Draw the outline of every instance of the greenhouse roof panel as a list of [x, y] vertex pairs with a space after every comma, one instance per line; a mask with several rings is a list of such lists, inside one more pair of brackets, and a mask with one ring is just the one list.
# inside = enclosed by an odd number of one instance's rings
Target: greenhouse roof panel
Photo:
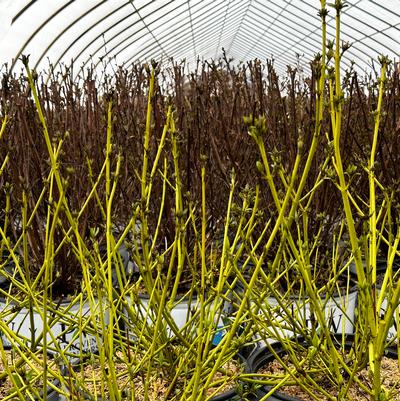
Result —
[[[224, 48], [228, 57], [232, 57], [238, 62], [258, 58], [264, 61], [268, 58], [274, 58], [277, 68], [282, 72], [289, 65], [296, 65], [300, 58], [306, 70], [315, 53], [320, 51], [321, 44], [320, 19], [318, 15], [320, 4], [318, 0], [216, 0], [67, 0], [60, 1], [39, 0], [0, 0], [0, 64], [8, 63], [8, 67], [17, 71], [22, 67], [19, 59], [22, 54], [30, 54], [30, 64], [37, 69], [46, 69], [49, 63], [56, 66], [73, 62], [78, 68], [93, 64], [104, 68], [104, 61], [108, 64], [127, 65], [134, 61], [148, 62], [151, 58], [167, 60], [171, 57], [177, 60], [185, 59], [194, 65], [198, 57], [205, 59], [220, 57]], [[354, 60], [355, 68], [362, 70], [368, 69], [380, 54], [386, 54], [392, 59], [398, 60], [400, 52], [399, 36], [400, 16], [399, 0], [348, 0], [341, 19], [342, 26], [341, 39], [353, 45], [343, 56], [346, 69]], [[327, 19], [329, 40], [335, 38], [335, 10], [330, 7]]]

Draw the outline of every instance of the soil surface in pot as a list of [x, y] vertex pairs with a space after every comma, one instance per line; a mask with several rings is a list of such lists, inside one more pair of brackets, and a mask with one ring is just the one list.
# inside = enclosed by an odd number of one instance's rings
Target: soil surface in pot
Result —
[[[4, 372], [6, 366], [11, 371], [11, 375], [7, 375], [6, 378], [0, 381], [0, 398], [8, 396], [16, 392], [16, 385], [20, 389], [26, 384], [30, 383], [30, 386], [35, 389], [35, 391], [26, 390], [22, 391], [23, 395], [28, 393], [35, 394], [36, 390], [39, 393], [43, 390], [43, 355], [37, 355], [39, 362], [31, 359], [30, 361], [31, 367], [25, 361], [20, 367], [16, 368], [15, 365], [20, 358], [21, 358], [18, 353], [12, 350], [5, 350], [5, 355], [7, 359], [7, 365], [4, 364], [4, 360], [0, 357], [0, 374]], [[48, 374], [48, 380], [52, 380], [55, 375], [60, 375], [59, 368], [54, 359], [50, 358], [47, 360]], [[39, 375], [34, 369], [35, 369], [40, 373]], [[12, 377], [16, 383], [13, 383]], [[15, 397], [19, 397], [16, 394]]]
[[[86, 363], [83, 368], [77, 367], [75, 372], [76, 382], [83, 384], [83, 392], [89, 394], [95, 399], [103, 394], [108, 400], [109, 390], [103, 375], [104, 370], [109, 371], [107, 362], [103, 370], [99, 364]], [[145, 399], [144, 394], [144, 382], [146, 375], [145, 371], [137, 374], [131, 378], [128, 372], [128, 368], [125, 362], [119, 361], [114, 363], [117, 380], [117, 387], [121, 392], [122, 399], [131, 399], [131, 392], [133, 389], [136, 401], [142, 401]], [[206, 391], [207, 396], [219, 394], [236, 387], [237, 381], [237, 377], [243, 370], [242, 365], [235, 360], [231, 360], [223, 365], [221, 370], [216, 373], [210, 388]], [[175, 397], [180, 387], [185, 385], [183, 375], [177, 382], [176, 387], [167, 398], [165, 398], [170, 384], [168, 378], [160, 370], [160, 373], [151, 374], [148, 390], [149, 396], [151, 400], [167, 400]], [[116, 352], [116, 357], [122, 359], [122, 355]]]
[[[393, 401], [400, 401], [400, 374], [399, 363], [397, 359], [387, 357], [383, 357], [382, 364], [382, 374], [383, 384], [386, 389], [390, 390]], [[302, 401], [315, 401], [316, 398], [320, 401], [328, 401], [327, 397], [308, 386], [308, 389], [315, 394], [314, 398], [298, 385], [289, 385], [281, 388], [278, 392], [298, 398]], [[311, 374], [313, 379], [327, 392], [335, 397], [337, 396], [337, 388], [333, 382], [328, 379], [326, 373], [317, 367]], [[282, 377], [286, 375], [287, 369], [284, 368], [279, 361], [273, 360], [257, 372], [263, 374], [268, 378], [280, 376]], [[346, 399], [358, 401], [370, 400], [370, 396], [364, 391], [353, 381], [349, 389]], [[367, 368], [356, 373], [356, 377], [368, 388], [371, 388], [371, 381]], [[282, 359], [287, 368], [294, 369], [294, 365], [290, 361], [288, 356], [284, 355]], [[299, 373], [296, 373], [297, 377], [301, 377]], [[345, 378], [344, 385], [348, 384]]]

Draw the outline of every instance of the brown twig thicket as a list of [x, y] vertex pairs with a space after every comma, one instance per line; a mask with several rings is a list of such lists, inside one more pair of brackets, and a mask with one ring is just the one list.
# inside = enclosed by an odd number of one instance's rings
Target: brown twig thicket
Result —
[[[297, 69], [289, 68], [287, 77], [277, 77], [271, 61], [264, 64], [258, 60], [235, 66], [226, 57], [216, 62], [198, 62], [197, 67], [188, 74], [183, 63], [171, 63], [168, 69], [157, 67], [157, 83], [152, 100], [152, 132], [149, 155], [154, 158], [164, 125], [167, 106], [173, 104], [179, 141], [181, 177], [187, 204], [199, 205], [201, 201], [201, 166], [205, 163], [207, 174], [206, 182], [209, 225], [217, 236], [224, 222], [232, 171], [235, 171], [237, 201], [243, 189], [259, 184], [263, 188], [260, 209], [265, 219], [271, 217], [272, 197], [256, 165], [260, 155], [243, 121], [244, 116], [266, 116], [267, 132], [264, 139], [278, 191], [286, 191], [278, 172], [289, 178], [300, 138], [304, 144], [302, 149], [304, 162], [314, 132], [315, 120], [315, 74], [301, 81]], [[118, 69], [114, 76], [103, 76], [100, 83], [90, 68], [79, 79], [72, 79], [72, 72], [67, 68], [45, 81], [41, 75], [36, 76], [36, 85], [54, 147], [63, 139], [59, 160], [60, 175], [67, 181], [66, 197], [72, 211], [79, 210], [86, 199], [102, 167], [106, 140], [107, 112], [107, 98], [113, 97], [113, 155], [122, 155], [117, 194], [114, 203], [114, 224], [123, 226], [140, 200], [140, 181], [150, 68], [146, 65], [134, 65], [129, 69]], [[27, 210], [32, 211], [47, 181], [50, 168], [46, 146], [29, 85], [25, 78], [4, 72], [1, 80], [0, 95], [1, 114], [11, 117], [0, 144], [1, 161], [9, 154], [10, 160], [0, 178], [1, 215], [4, 220], [6, 198], [9, 193], [12, 207], [6, 212], [13, 223], [11, 236], [17, 238], [20, 227], [23, 193], [27, 195]], [[371, 141], [377, 96], [377, 80], [372, 76], [360, 78], [355, 72], [349, 72], [343, 81], [345, 95], [343, 127], [344, 162], [349, 168], [353, 186], [361, 204], [368, 187], [368, 175], [364, 170]], [[377, 155], [376, 176], [389, 192], [398, 197], [400, 174], [399, 160], [400, 104], [399, 72], [394, 68], [389, 75], [384, 100], [384, 112]], [[317, 230], [322, 221], [329, 228], [334, 227], [341, 215], [339, 196], [328, 167], [325, 180], [316, 192], [311, 208], [307, 211], [310, 221], [309, 231]], [[330, 150], [329, 113], [326, 111], [323, 133], [305, 191], [310, 188]], [[78, 222], [82, 236], [89, 236], [90, 228], [104, 228], [103, 217], [94, 198]], [[162, 238], [174, 236], [174, 201], [172, 189], [167, 189]], [[34, 252], [40, 255], [43, 232], [41, 225], [47, 210], [44, 202], [39, 208], [31, 228], [37, 248]], [[150, 221], [155, 222], [158, 216], [163, 180], [159, 173], [154, 180], [154, 195], [151, 200]], [[161, 157], [166, 158], [169, 176], [173, 171], [171, 147], [168, 141]], [[102, 203], [104, 191], [99, 187], [98, 195]], [[188, 228], [189, 241], [193, 232]], [[328, 236], [333, 230], [325, 229]]]

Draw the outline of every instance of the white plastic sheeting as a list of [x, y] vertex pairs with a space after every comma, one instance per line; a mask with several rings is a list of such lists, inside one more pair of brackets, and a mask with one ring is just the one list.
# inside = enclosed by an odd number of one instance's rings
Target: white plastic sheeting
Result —
[[[133, 62], [153, 59], [168, 61], [171, 57], [178, 61], [184, 58], [193, 69], [197, 58], [206, 59], [221, 57], [223, 47], [228, 57], [232, 57], [236, 63], [256, 58], [263, 60], [274, 58], [277, 71], [283, 73], [288, 65], [297, 65], [306, 69], [313, 56], [320, 48], [320, 35], [319, 0], [95, 0], [0, 0], [0, 66], [6, 62], [14, 70], [21, 69], [19, 58], [22, 54], [30, 54], [30, 65], [39, 70], [47, 68], [50, 63], [55, 66], [74, 62], [75, 70], [93, 64], [101, 68], [107, 65], [128, 65]], [[352, 61], [362, 71], [370, 69], [372, 62], [380, 53], [397, 60], [400, 54], [400, 0], [349, 0], [342, 16], [342, 39], [351, 43], [351, 48], [344, 54], [344, 66], [349, 67]], [[330, 9], [328, 20], [328, 34], [333, 39], [335, 31], [334, 10]]]

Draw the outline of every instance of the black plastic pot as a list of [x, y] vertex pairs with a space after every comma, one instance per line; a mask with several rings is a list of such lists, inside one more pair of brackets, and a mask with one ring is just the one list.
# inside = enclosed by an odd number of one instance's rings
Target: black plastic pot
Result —
[[[255, 390], [251, 392], [243, 390], [235, 389], [228, 390], [220, 394], [216, 395], [209, 399], [209, 401], [257, 401], [261, 399], [266, 394], [265, 389], [261, 388]], [[77, 358], [76, 360], [71, 360], [69, 368], [64, 367], [63, 373], [66, 378], [70, 369], [79, 370], [80, 366], [81, 360]], [[100, 396], [95, 400], [94, 397], [89, 394], [85, 393], [81, 393], [82, 399], [90, 401], [109, 401], [108, 398], [104, 399]], [[247, 369], [247, 360], [238, 353], [238, 357], [242, 360], [245, 365], [245, 369]], [[60, 401], [68, 401], [64, 397], [60, 397]], [[67, 388], [64, 390], [68, 393], [69, 389]], [[69, 383], [68, 379], [64, 382]]]
[[4, 250], [1, 259], [2, 263], [5, 263], [0, 274], [0, 288], [7, 290], [10, 284], [9, 277], [14, 275], [15, 273], [15, 264], [8, 251]]
[[[387, 267], [387, 259], [383, 258], [377, 258], [376, 263], [377, 273], [383, 273], [386, 271]], [[349, 267], [349, 271], [354, 281], [357, 281], [357, 274], [356, 267], [354, 262], [352, 262]], [[364, 267], [366, 266], [366, 262], [364, 259], [363, 262]], [[393, 265], [393, 268], [395, 268], [395, 265]]]
[[[52, 388], [52, 387], [48, 386], [47, 389], [46, 395], [43, 394], [43, 390], [41, 388], [39, 391], [39, 398], [35, 397], [33, 397], [34, 400], [40, 401], [44, 400], [51, 401], [59, 401], [60, 399], [60, 393]], [[52, 383], [53, 387], [60, 388], [61, 388], [60, 380], [56, 379], [52, 381]], [[4, 346], [4, 350], [9, 350], [13, 348], [10, 346]], [[30, 396], [26, 396], [26, 401], [31, 401], [32, 397]], [[15, 399], [19, 398], [16, 394]], [[49, 355], [50, 359], [52, 356], [50, 353]], [[63, 373], [61, 369], [60, 368], [61, 373]]]
[[[134, 261], [132, 260], [131, 255], [125, 244], [122, 244], [118, 249], [118, 251], [112, 261], [112, 284], [114, 289], [118, 292], [120, 292], [120, 282], [118, 276], [122, 279], [122, 285], [124, 286], [128, 280], [129, 281], [137, 279], [138, 271], [139, 273], [138, 267]], [[107, 256], [107, 248], [103, 245], [100, 249], [100, 254], [103, 259]]]
[[[272, 362], [275, 358], [275, 356], [268, 346], [258, 346], [252, 353], [247, 360], [247, 369], [246, 369], [248, 373], [255, 373], [268, 363]], [[277, 391], [266, 400], [269, 401], [300, 401], [298, 398], [292, 397], [281, 392]], [[278, 355], [280, 356], [284, 355], [285, 351], [281, 343], [275, 343], [271, 345], [271, 346]], [[272, 388], [268, 386], [262, 386], [260, 390], [267, 394]]]
[[209, 400], [212, 401], [257, 401], [261, 399], [262, 399], [262, 397], [266, 395], [265, 389], [261, 388], [262, 389], [258, 389], [252, 394], [247, 394], [243, 395], [241, 394], [236, 390], [230, 390], [214, 397]]
[[[230, 390], [225, 392], [219, 395], [213, 397], [208, 401], [257, 401], [261, 399], [267, 393], [262, 389], [258, 389], [255, 394], [247, 394], [244, 396], [240, 395], [236, 390]], [[93, 401], [94, 398], [84, 394], [83, 399], [90, 401]], [[110, 401], [107, 399], [103, 399], [102, 397], [98, 397], [96, 401]], [[59, 401], [69, 401], [64, 397], [60, 397]], [[273, 401], [276, 399], [272, 397], [273, 398], [268, 398], [268, 401]], [[51, 401], [57, 401], [55, 400], [48, 400]]]
[[[246, 369], [248, 373], [255, 373], [268, 363], [275, 359], [275, 355], [267, 345], [254, 350], [247, 360], [247, 367]], [[267, 401], [301, 401], [301, 399], [285, 394], [281, 391], [273, 392], [273, 395], [268, 398]], [[397, 347], [388, 347], [384, 355], [390, 358], [397, 359], [398, 357]], [[271, 345], [276, 353], [280, 356], [283, 356], [286, 352], [281, 343], [276, 343]], [[345, 349], [349, 349], [353, 346], [354, 339], [354, 335], [347, 335], [344, 344]], [[333, 339], [338, 341], [338, 346], [342, 341], [342, 335], [332, 335]], [[266, 394], [272, 389], [268, 386], [263, 386], [259, 389]], [[300, 337], [298, 341], [304, 346], [307, 347], [307, 343], [302, 339]]]

